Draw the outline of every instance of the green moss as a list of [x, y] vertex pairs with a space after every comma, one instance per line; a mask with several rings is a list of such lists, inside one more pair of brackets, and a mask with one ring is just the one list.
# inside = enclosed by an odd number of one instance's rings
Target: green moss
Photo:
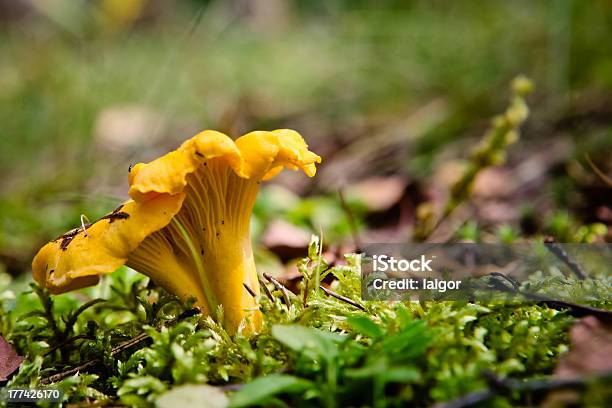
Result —
[[[8, 386], [37, 385], [46, 377], [94, 358], [100, 359], [92, 368], [62, 380], [56, 385], [66, 391], [65, 400], [73, 402], [87, 398], [100, 401], [113, 401], [132, 406], [151, 406], [159, 396], [176, 385], [198, 383], [238, 388], [255, 380], [233, 396], [236, 407], [283, 401], [290, 406], [323, 405], [401, 406], [409, 403], [420, 407], [448, 400], [487, 387], [482, 373], [492, 372], [503, 378], [527, 379], [551, 374], [560, 353], [568, 348], [568, 330], [574, 319], [567, 314], [535, 304], [438, 302], [361, 302], [360, 297], [359, 256], [347, 256], [347, 265], [329, 268], [320, 257], [318, 239], [311, 243], [308, 258], [298, 265], [303, 275], [302, 294], [290, 296], [291, 305], [285, 305], [279, 292], [271, 299], [262, 294], [260, 302], [265, 318], [263, 331], [255, 337], [230, 336], [210, 318], [188, 317], [176, 322], [176, 318], [192, 306], [179, 302], [158, 288], [148, 289], [145, 281], [126, 270], [116, 273], [100, 286], [77, 293], [51, 298], [35, 285], [33, 293], [20, 294], [16, 307], [3, 303], [2, 325], [8, 338], [27, 359]], [[329, 272], [337, 277], [332, 290], [363, 305], [366, 312], [313, 288]], [[114, 353], [112, 347], [141, 333], [150, 336], [125, 351]], [[105, 295], [105, 302], [83, 302], [83, 296]], [[597, 285], [584, 282], [581, 291], [592, 291]], [[513, 403], [508, 395], [496, 401]]]

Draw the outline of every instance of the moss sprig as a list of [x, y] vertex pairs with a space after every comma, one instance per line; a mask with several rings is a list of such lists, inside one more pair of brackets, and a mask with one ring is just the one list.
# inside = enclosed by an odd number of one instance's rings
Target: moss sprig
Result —
[[489, 128], [482, 139], [472, 151], [461, 176], [451, 187], [449, 197], [440, 215], [436, 220], [431, 203], [425, 203], [417, 209], [417, 225], [414, 232], [414, 239], [418, 241], [425, 241], [437, 227], [444, 220], [462, 203], [469, 198], [475, 180], [478, 174], [484, 169], [491, 166], [500, 165], [505, 162], [507, 148], [518, 141], [520, 133], [520, 127], [528, 117], [529, 109], [524, 98], [533, 91], [534, 83], [525, 76], [518, 76], [511, 83], [512, 96], [508, 107], [505, 112], [494, 117]]

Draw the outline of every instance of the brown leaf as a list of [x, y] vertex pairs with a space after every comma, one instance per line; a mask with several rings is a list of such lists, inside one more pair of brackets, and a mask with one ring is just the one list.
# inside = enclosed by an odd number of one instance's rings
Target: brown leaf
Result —
[[[568, 379], [605, 373], [612, 371], [612, 327], [606, 325], [593, 316], [587, 316], [576, 323], [570, 331], [571, 345], [570, 351], [561, 356], [553, 377]], [[556, 390], [548, 395], [541, 407], [550, 408], [572, 406], [579, 406], [581, 398], [579, 393], [574, 390]]]
[[561, 378], [571, 378], [586, 375], [608, 372], [612, 370], [612, 327], [604, 325], [601, 321], [592, 316], [587, 316], [579, 321], [571, 330], [570, 335], [572, 345], [570, 351], [561, 357], [558, 365], [555, 371], [555, 376]]
[[18, 355], [7, 341], [0, 335], [0, 381], [5, 381], [16, 370], [17, 370], [24, 359], [24, 357]]
[[512, 196], [513, 192], [518, 188], [516, 177], [512, 172], [512, 170], [501, 167], [492, 167], [481, 170], [475, 179], [472, 193], [474, 197], [482, 199], [505, 198]]
[[390, 176], [386, 177], [372, 177], [359, 182], [350, 186], [346, 190], [346, 195], [352, 199], [358, 199], [365, 204], [370, 211], [378, 212], [386, 210], [398, 203], [402, 196], [407, 185], [407, 181], [403, 178], [399, 176]]
[[272, 221], [263, 235], [262, 240], [262, 244], [279, 257], [284, 262], [297, 257], [301, 257], [306, 254], [311, 234], [307, 231], [282, 220], [277, 219]]

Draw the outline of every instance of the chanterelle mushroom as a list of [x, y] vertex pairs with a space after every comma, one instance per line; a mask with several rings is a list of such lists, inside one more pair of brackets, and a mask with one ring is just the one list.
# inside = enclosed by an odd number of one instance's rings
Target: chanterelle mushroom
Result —
[[247, 331], [257, 331], [261, 324], [261, 316], [254, 299], [245, 288], [245, 284], [257, 294], [259, 289], [249, 233], [250, 216], [261, 180], [270, 179], [284, 168], [299, 169], [311, 177], [316, 173], [315, 163], [320, 163], [320, 157], [310, 151], [301, 136], [294, 130], [252, 131], [234, 141], [224, 134], [214, 131], [205, 131], [184, 142], [179, 148], [149, 163], [134, 165], [129, 174], [130, 200], [95, 223], [70, 231], [44, 246], [34, 258], [32, 266], [35, 280], [53, 293], [61, 293], [97, 283], [100, 275], [112, 272], [124, 264], [148, 276], [168, 291], [182, 298], [195, 297], [204, 314], [212, 314], [220, 304], [224, 309], [224, 326], [231, 332], [235, 332], [243, 320]]

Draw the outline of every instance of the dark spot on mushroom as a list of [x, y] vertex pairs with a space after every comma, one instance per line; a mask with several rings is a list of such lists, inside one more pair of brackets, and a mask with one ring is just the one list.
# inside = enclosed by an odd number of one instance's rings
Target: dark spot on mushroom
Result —
[[257, 181], [256, 184], [259, 185], [261, 184], [261, 181]]
[[107, 219], [108, 219], [110, 223], [111, 223], [119, 219], [119, 220], [123, 219], [127, 219], [131, 216], [128, 213], [119, 211], [120, 212], [114, 212], [107, 215], [101, 218], [100, 220]]
[[108, 219], [110, 223], [114, 222], [115, 220], [122, 219], [126, 219], [130, 217], [129, 213], [123, 212], [120, 210], [125, 206], [122, 204], [114, 210], [109, 214], [99, 219], [101, 220]]
[[200, 245], [200, 251], [201, 255], [204, 255], [204, 249], [202, 245]]
[[204, 226], [202, 230], [205, 231], [206, 231], [206, 228]]
[[[71, 242], [79, 233], [83, 231], [84, 230], [80, 227], [71, 230], [58, 237], [51, 242], [56, 242], [61, 239], [60, 248], [61, 249], [65, 251]], [[84, 224], [85, 228], [89, 227], [92, 224]]]
[[54, 273], [55, 271], [55, 269], [51, 269], [49, 272], [50, 275]]
[[68, 247], [71, 242], [74, 238], [80, 231], [80, 229], [76, 229], [74, 233], [68, 233], [63, 236], [60, 245], [60, 249], [64, 250], [63, 251], [67, 250]]
[[203, 157], [205, 156], [201, 153], [197, 151], [194, 153], [199, 157]]
[[224, 219], [222, 219], [221, 222], [222, 225], [226, 224], [225, 223]]
[[217, 231], [216, 236], [219, 240], [220, 235], [219, 231], [218, 233]]
[[203, 165], [206, 166], [207, 166], [207, 162], [204, 162]]

